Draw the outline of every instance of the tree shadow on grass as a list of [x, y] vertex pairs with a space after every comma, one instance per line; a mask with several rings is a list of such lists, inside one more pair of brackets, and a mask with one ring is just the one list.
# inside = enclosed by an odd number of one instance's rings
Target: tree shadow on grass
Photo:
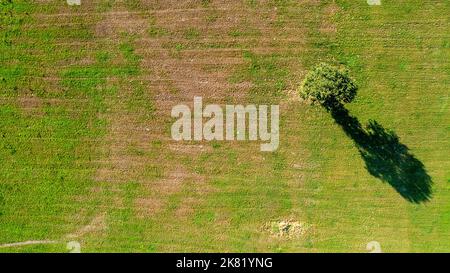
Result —
[[428, 175], [422, 162], [413, 156], [406, 145], [400, 143], [398, 136], [392, 130], [387, 130], [377, 122], [371, 120], [364, 129], [356, 117], [350, 115], [349, 111], [342, 105], [335, 105], [332, 107], [327, 107], [333, 118], [343, 129], [346, 134], [354, 141], [361, 155], [365, 162], [368, 172], [375, 177], [390, 184], [401, 196], [410, 202], [419, 204], [430, 200], [432, 196], [432, 181], [430, 176]]

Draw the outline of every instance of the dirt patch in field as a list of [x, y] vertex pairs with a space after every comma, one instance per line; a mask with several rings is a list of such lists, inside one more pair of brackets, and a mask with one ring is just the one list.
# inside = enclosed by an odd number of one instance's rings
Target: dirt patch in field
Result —
[[[138, 214], [144, 216], [154, 215], [166, 208], [169, 197], [180, 192], [188, 185], [190, 192], [180, 202], [179, 209], [174, 213], [188, 216], [212, 188], [208, 183], [210, 176], [217, 168], [221, 169], [232, 168], [225, 164], [212, 170], [198, 158], [214, 151], [210, 143], [202, 143], [196, 144], [171, 141], [170, 136], [170, 125], [173, 120], [170, 116], [171, 108], [178, 104], [192, 105], [194, 96], [202, 96], [204, 104], [212, 103], [222, 105], [231, 102], [245, 104], [248, 99], [248, 92], [255, 84], [245, 80], [236, 84], [229, 79], [237, 69], [249, 64], [243, 56], [245, 51], [250, 51], [264, 56], [302, 50], [306, 42], [307, 29], [285, 19], [296, 14], [286, 14], [265, 3], [253, 9], [244, 2], [214, 1], [205, 4], [200, 1], [141, 1], [140, 11], [128, 11], [123, 2], [117, 2], [110, 12], [103, 14], [103, 21], [95, 26], [96, 35], [100, 38], [118, 40], [124, 31], [134, 38], [132, 43], [136, 54], [141, 57], [141, 75], [134, 77], [129, 77], [129, 81], [137, 80], [143, 83], [144, 89], [154, 103], [154, 119], [145, 119], [145, 110], [128, 110], [125, 102], [132, 94], [132, 90], [128, 90], [126, 81], [120, 85], [120, 95], [109, 98], [107, 103], [111, 110], [104, 115], [110, 124], [109, 133], [105, 139], [103, 148], [105, 156], [97, 174], [97, 180], [115, 183], [137, 181], [146, 189], [136, 198], [134, 203]], [[301, 64], [294, 58], [286, 59], [280, 64], [290, 67], [294, 79], [302, 71]], [[288, 82], [289, 88], [295, 90], [297, 82]], [[195, 202], [190, 199], [198, 193], [202, 193]], [[262, 156], [257, 156], [255, 160], [256, 165], [261, 160]], [[151, 166], [156, 171], [146, 172]], [[253, 155], [248, 155], [248, 160], [253, 160]], [[231, 143], [232, 148], [240, 143]], [[205, 165], [196, 166], [198, 162]]]
[[[204, 104], [209, 103], [223, 104], [230, 99], [239, 100], [245, 96], [251, 85], [247, 84], [232, 84], [228, 79], [238, 66], [243, 64], [242, 51], [228, 48], [219, 48], [209, 47], [210, 41], [217, 39], [217, 35], [221, 35], [230, 31], [239, 24], [239, 20], [243, 18], [234, 14], [235, 10], [224, 10], [218, 12], [229, 12], [227, 16], [222, 14], [218, 18], [228, 18], [224, 21], [218, 20], [214, 22], [205, 23], [206, 18], [212, 15], [211, 8], [206, 9], [201, 7], [201, 3], [190, 3], [179, 1], [170, 6], [170, 10], [166, 10], [167, 3], [162, 4], [153, 11], [148, 23], [151, 31], [144, 32], [142, 36], [136, 40], [136, 51], [142, 58], [142, 69], [150, 75], [144, 78], [154, 95], [157, 120], [152, 122], [153, 133], [151, 138], [161, 140], [161, 149], [165, 152], [158, 159], [157, 165], [163, 165], [167, 167], [162, 177], [154, 181], [142, 181], [146, 186], [148, 195], [138, 199], [136, 206], [141, 214], [146, 215], [148, 211], [151, 216], [157, 212], [163, 210], [166, 205], [168, 197], [179, 192], [188, 185], [190, 193], [183, 197], [175, 214], [180, 215], [190, 215], [205, 196], [211, 189], [207, 182], [209, 178], [195, 172], [189, 162], [195, 161], [200, 155], [213, 152], [209, 143], [200, 144], [182, 143], [171, 141], [167, 130], [160, 130], [173, 120], [170, 116], [171, 108], [178, 104], [192, 105], [194, 96], [203, 96]], [[190, 195], [196, 196], [200, 193], [199, 198], [195, 199]], [[144, 1], [143, 5], [152, 5]], [[230, 94], [230, 90], [238, 91]], [[174, 162], [187, 162], [178, 164]]]
[[174, 143], [170, 143], [169, 145], [169, 149], [177, 153], [181, 153], [193, 155], [197, 155], [201, 153], [210, 152], [212, 151], [212, 147], [210, 145], [194, 144], [188, 145], [190, 144]]
[[43, 116], [44, 114], [42, 107], [43, 107], [43, 103], [42, 99], [36, 96], [30, 96], [22, 96], [16, 99], [19, 106], [22, 110], [25, 115], [30, 116]]
[[199, 201], [197, 198], [196, 198], [189, 197], [182, 200], [181, 203], [175, 212], [175, 215], [181, 219], [182, 218], [187, 218], [191, 216], [192, 216], [195, 211], [195, 206], [198, 205]]
[[337, 32], [337, 28], [336, 25], [327, 21], [323, 21], [321, 26], [320, 27], [320, 32], [327, 34], [335, 34]]
[[128, 13], [122, 9], [121, 12], [113, 16], [108, 16], [103, 20], [96, 25], [95, 29], [95, 33], [97, 37], [102, 38], [106, 38], [110, 39], [119, 37], [121, 33], [126, 33], [136, 35], [140, 35], [144, 33], [147, 27], [147, 21], [139, 17], [134, 14]]
[[[137, 199], [135, 203], [139, 216], [144, 217], [153, 216], [164, 209], [167, 202], [167, 197], [174, 194], [181, 192], [188, 182], [190, 186], [192, 186], [194, 191], [204, 191], [208, 188], [203, 177], [197, 174], [189, 172], [183, 165], [172, 166], [172, 167], [164, 177], [156, 181], [145, 184], [145, 195]], [[195, 202], [186, 202], [183, 198], [181, 209], [187, 211], [191, 211]]]
[[327, 16], [331, 17], [336, 15], [341, 9], [334, 1], [330, 3], [324, 8], [324, 14]]
[[135, 202], [135, 206], [137, 211], [137, 216], [142, 218], [154, 216], [155, 214], [159, 212], [163, 209], [165, 205], [165, 201], [160, 198], [155, 196], [154, 198], [151, 197], [137, 198]]
[[333, 35], [337, 32], [337, 28], [335, 23], [334, 22], [334, 16], [340, 11], [340, 7], [334, 2], [330, 2], [323, 10], [323, 18], [321, 22], [321, 24], [319, 28], [320, 32], [327, 35]]
[[377, 5], [381, 5], [381, 0], [367, 0], [367, 3], [372, 6]]

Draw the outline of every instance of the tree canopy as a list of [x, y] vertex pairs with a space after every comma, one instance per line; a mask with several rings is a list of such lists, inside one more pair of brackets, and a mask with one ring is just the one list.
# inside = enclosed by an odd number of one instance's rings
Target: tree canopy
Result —
[[317, 102], [326, 107], [332, 107], [341, 104], [351, 102], [356, 96], [358, 88], [353, 79], [348, 75], [348, 70], [340, 68], [325, 63], [321, 63], [307, 74], [300, 87], [300, 94], [303, 99], [307, 99], [313, 102]]

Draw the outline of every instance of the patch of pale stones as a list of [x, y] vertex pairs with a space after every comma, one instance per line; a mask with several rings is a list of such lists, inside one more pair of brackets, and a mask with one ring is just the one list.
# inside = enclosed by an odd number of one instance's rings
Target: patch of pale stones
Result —
[[290, 220], [283, 220], [279, 221], [274, 221], [270, 222], [266, 225], [266, 229], [274, 236], [285, 238], [299, 238], [303, 236], [308, 232], [309, 226], [304, 223], [298, 221]]
[[67, 4], [71, 6], [75, 5], [79, 5], [77, 6], [81, 5], [81, 0], [67, 0]]
[[367, 0], [367, 3], [370, 5], [381, 5], [381, 0]]

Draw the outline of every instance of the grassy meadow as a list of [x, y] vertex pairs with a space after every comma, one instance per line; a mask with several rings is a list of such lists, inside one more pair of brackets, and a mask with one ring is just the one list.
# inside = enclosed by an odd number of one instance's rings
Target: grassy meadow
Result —
[[[82, 252], [367, 252], [366, 243], [378, 241], [383, 252], [450, 252], [450, 2], [443, 0], [382, 0], [381, 6], [369, 6], [366, 1], [338, 0], [323, 1], [309, 0], [226, 1], [82, 0], [81, 6], [69, 6], [63, 1], [0, 0], [0, 245], [26, 241], [47, 240], [56, 242], [0, 248], [0, 252], [67, 252], [66, 242], [80, 242]], [[170, 138], [171, 108], [180, 103], [191, 105], [194, 96], [202, 96], [205, 104], [280, 104], [280, 148], [274, 153], [260, 152], [258, 141], [175, 142]], [[319, 106], [309, 105], [299, 99], [298, 88], [307, 71], [320, 62], [346, 65], [360, 87], [356, 100], [346, 106], [348, 112], [336, 117]], [[271, 229], [271, 223], [290, 220], [302, 224], [300, 236], [277, 236]], [[350, 125], [359, 125], [357, 135]]]

